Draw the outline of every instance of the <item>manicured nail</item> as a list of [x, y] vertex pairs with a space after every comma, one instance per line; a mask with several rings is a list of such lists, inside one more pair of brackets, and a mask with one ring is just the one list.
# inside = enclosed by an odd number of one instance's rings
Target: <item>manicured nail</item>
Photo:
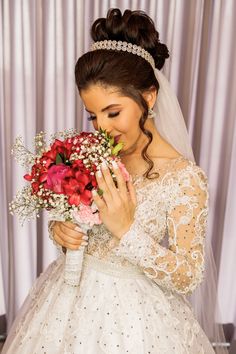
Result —
[[88, 236], [87, 235], [83, 235], [85, 236], [82, 236], [83, 241], [84, 240], [88, 240]]
[[99, 169], [96, 173], [96, 174], [100, 179], [102, 177], [102, 173]]
[[104, 160], [101, 165], [102, 167], [102, 169], [106, 170], [108, 168], [106, 162]]
[[93, 189], [92, 191], [92, 195], [95, 196], [97, 195], [97, 193], [96, 189]]
[[81, 244], [81, 246], [83, 246], [88, 245], [88, 242], [87, 241], [83, 241]]
[[114, 169], [118, 169], [119, 167], [116, 161], [112, 160], [112, 164], [114, 168]]
[[78, 231], [79, 232], [83, 232], [83, 231], [80, 227], [76, 226], [74, 230]]

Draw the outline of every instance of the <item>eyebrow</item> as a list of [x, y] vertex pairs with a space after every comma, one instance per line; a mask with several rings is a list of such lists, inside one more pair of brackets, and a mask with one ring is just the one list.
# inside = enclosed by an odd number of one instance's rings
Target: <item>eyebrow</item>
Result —
[[[121, 106], [120, 104], [110, 104], [110, 105], [102, 109], [101, 112], [103, 112], [109, 109], [110, 108], [114, 107]], [[90, 113], [94, 113], [90, 111], [89, 111], [85, 106], [85, 110]]]

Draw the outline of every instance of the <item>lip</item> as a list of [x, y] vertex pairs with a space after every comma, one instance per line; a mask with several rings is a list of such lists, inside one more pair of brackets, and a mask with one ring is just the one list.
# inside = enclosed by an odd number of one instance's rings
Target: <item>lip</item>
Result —
[[116, 143], [117, 144], [121, 136], [121, 134], [114, 137], [115, 144]]

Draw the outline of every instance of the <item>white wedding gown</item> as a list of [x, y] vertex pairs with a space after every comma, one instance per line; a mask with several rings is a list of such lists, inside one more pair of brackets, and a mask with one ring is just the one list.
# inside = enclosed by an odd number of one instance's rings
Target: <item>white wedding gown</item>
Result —
[[[13, 354], [167, 354], [214, 354], [213, 350], [210, 342], [194, 316], [190, 304], [184, 296], [193, 292], [203, 279], [204, 265], [203, 251], [208, 207], [208, 182], [204, 171], [191, 161], [181, 156], [164, 164], [158, 170], [161, 176], [155, 180], [150, 180], [140, 177], [133, 179], [137, 194], [138, 204], [135, 215], [135, 220], [130, 229], [120, 241], [114, 238], [103, 225], [95, 226], [89, 233], [89, 243], [86, 249], [80, 287], [71, 287], [63, 282], [63, 273], [65, 257], [63, 252], [36, 280], [17, 316], [9, 334], [2, 353]], [[165, 238], [169, 241], [167, 246], [162, 245]]]

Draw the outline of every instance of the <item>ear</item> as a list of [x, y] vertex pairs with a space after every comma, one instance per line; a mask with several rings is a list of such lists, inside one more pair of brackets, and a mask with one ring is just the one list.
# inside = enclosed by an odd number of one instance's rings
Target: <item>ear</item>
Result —
[[156, 101], [157, 94], [157, 90], [153, 85], [150, 89], [142, 93], [142, 95], [146, 101], [147, 103], [149, 108], [153, 108], [154, 105]]

